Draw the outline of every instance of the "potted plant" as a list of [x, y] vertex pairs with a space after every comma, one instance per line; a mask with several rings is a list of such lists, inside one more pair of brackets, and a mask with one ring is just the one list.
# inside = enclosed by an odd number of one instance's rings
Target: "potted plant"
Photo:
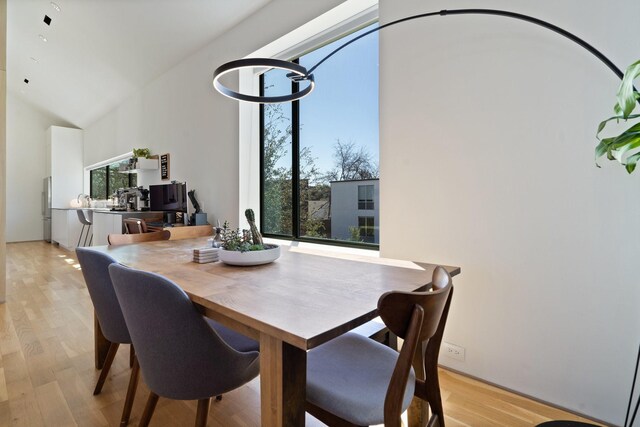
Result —
[[158, 156], [156, 155], [151, 156], [150, 149], [146, 148], [134, 148], [132, 151], [132, 157], [130, 160], [130, 169], [158, 169]]
[[149, 158], [150, 156], [150, 150], [147, 148], [135, 148], [132, 150], [133, 158], [137, 159], [140, 158]]
[[617, 101], [614, 107], [614, 116], [602, 121], [599, 126], [596, 135], [600, 142], [595, 150], [596, 161], [604, 155], [610, 160], [615, 160], [625, 167], [628, 173], [633, 173], [640, 158], [640, 122], [636, 123], [618, 135], [609, 137], [601, 138], [600, 134], [610, 122], [614, 121], [618, 124], [621, 120], [626, 121], [639, 118], [640, 113], [632, 113], [637, 109], [638, 101], [640, 97], [633, 84], [634, 80], [640, 76], [640, 60], [630, 65], [626, 70], [624, 76], [617, 93]]
[[269, 263], [275, 261], [280, 255], [280, 246], [271, 244], [265, 244], [260, 233], [255, 224], [255, 216], [252, 209], [247, 209], [244, 213], [251, 228], [243, 230], [230, 228], [228, 221], [225, 221], [222, 228], [222, 245], [219, 255], [219, 259], [226, 264], [235, 265], [259, 265]]

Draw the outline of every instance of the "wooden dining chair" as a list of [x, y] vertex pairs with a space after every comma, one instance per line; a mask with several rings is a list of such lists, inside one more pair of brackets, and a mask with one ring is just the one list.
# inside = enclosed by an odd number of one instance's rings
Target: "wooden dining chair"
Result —
[[132, 234], [147, 233], [148, 231], [147, 225], [145, 220], [140, 218], [125, 218], [122, 220], [125, 228], [126, 234]]
[[170, 228], [171, 235], [170, 240], [177, 240], [193, 238], [211, 236], [213, 235], [213, 227], [210, 225], [200, 225], [198, 226], [175, 226]]
[[154, 241], [169, 240], [171, 233], [167, 230], [152, 232], [133, 234], [110, 234], [106, 237], [109, 245], [119, 245], [139, 243], [149, 242]]
[[427, 369], [428, 375], [425, 381], [417, 379], [412, 365], [417, 351], [422, 351], [423, 343], [427, 342], [424, 357], [431, 364], [429, 341], [438, 342], [443, 316], [450, 303], [452, 288], [451, 277], [443, 267], [437, 267], [433, 274], [434, 284], [432, 290], [427, 292], [388, 292], [381, 296], [378, 303], [378, 313], [391, 332], [404, 340], [400, 353], [384, 345], [356, 333], [347, 333], [310, 351], [307, 356], [306, 411], [329, 426], [364, 426], [384, 423], [388, 427], [401, 427], [401, 415], [409, 406], [414, 395], [429, 402], [434, 414], [428, 425], [444, 425], [439, 388], [435, 393], [434, 385], [426, 383], [433, 380], [433, 369]]
[[231, 391], [250, 381], [259, 374], [259, 353], [255, 351], [240, 352], [235, 349], [220, 337], [200, 313], [183, 290], [170, 280], [156, 274], [132, 269], [113, 263], [108, 269], [137, 353], [142, 375], [151, 392], [139, 424], [143, 427], [148, 426], [160, 396], [178, 400], [197, 400], [196, 427], [206, 426], [211, 397]]
[[[93, 394], [98, 395], [101, 391], [120, 345], [132, 343], [131, 338], [109, 275], [108, 266], [117, 262], [112, 258], [105, 254], [85, 248], [77, 248], [76, 253], [95, 312], [98, 321], [104, 337], [111, 343]], [[129, 420], [138, 382], [138, 365], [134, 358], [133, 366], [121, 419], [121, 425], [126, 425]]]

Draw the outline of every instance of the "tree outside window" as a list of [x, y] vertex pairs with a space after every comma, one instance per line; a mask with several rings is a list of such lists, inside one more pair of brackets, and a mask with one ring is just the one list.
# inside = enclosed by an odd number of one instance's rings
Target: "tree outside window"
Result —
[[[363, 243], [358, 234], [349, 236], [348, 228], [344, 233], [334, 233], [331, 228], [336, 225], [331, 215], [342, 201], [332, 199], [332, 186], [339, 182], [378, 179], [379, 175], [378, 166], [378, 39], [376, 34], [353, 43], [342, 53], [333, 57], [314, 72], [317, 81], [322, 80], [325, 91], [314, 93], [307, 98], [288, 104], [268, 104], [261, 106], [261, 142], [262, 148], [261, 171], [261, 226], [263, 234], [303, 240], [326, 240]], [[261, 88], [263, 95], [279, 95], [298, 90], [280, 69], [264, 72], [261, 78]], [[309, 66], [349, 38], [354, 38], [373, 27], [368, 26], [297, 59], [300, 64]], [[374, 210], [373, 186], [364, 185], [363, 202], [367, 209]], [[350, 204], [351, 214], [348, 226], [359, 230], [358, 213], [352, 197]], [[354, 85], [350, 75], [358, 75], [358, 84]], [[365, 242], [377, 244], [371, 237]]]

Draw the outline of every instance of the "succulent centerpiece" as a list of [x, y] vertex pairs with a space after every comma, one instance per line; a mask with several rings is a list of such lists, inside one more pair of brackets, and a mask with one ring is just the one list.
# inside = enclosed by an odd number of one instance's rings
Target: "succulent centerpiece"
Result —
[[246, 209], [245, 214], [250, 227], [251, 228], [242, 230], [230, 228], [228, 221], [225, 221], [222, 228], [222, 244], [218, 259], [227, 264], [234, 265], [259, 265], [269, 263], [275, 261], [280, 255], [280, 247], [276, 245], [264, 243], [261, 234], [257, 228], [255, 222], [255, 215], [252, 209]]

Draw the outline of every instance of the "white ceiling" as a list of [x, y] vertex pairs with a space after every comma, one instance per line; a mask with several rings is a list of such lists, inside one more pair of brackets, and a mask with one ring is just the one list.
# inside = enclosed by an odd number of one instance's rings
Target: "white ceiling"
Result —
[[[30, 103], [80, 128], [85, 127], [112, 109], [137, 90], [207, 44], [271, 0], [53, 0], [62, 10], [56, 11], [49, 0], [8, 0], [7, 55], [7, 88]], [[43, 22], [45, 14], [53, 19], [49, 27]], [[46, 44], [38, 35], [48, 38]], [[24, 78], [30, 79], [28, 85], [23, 82]]]

